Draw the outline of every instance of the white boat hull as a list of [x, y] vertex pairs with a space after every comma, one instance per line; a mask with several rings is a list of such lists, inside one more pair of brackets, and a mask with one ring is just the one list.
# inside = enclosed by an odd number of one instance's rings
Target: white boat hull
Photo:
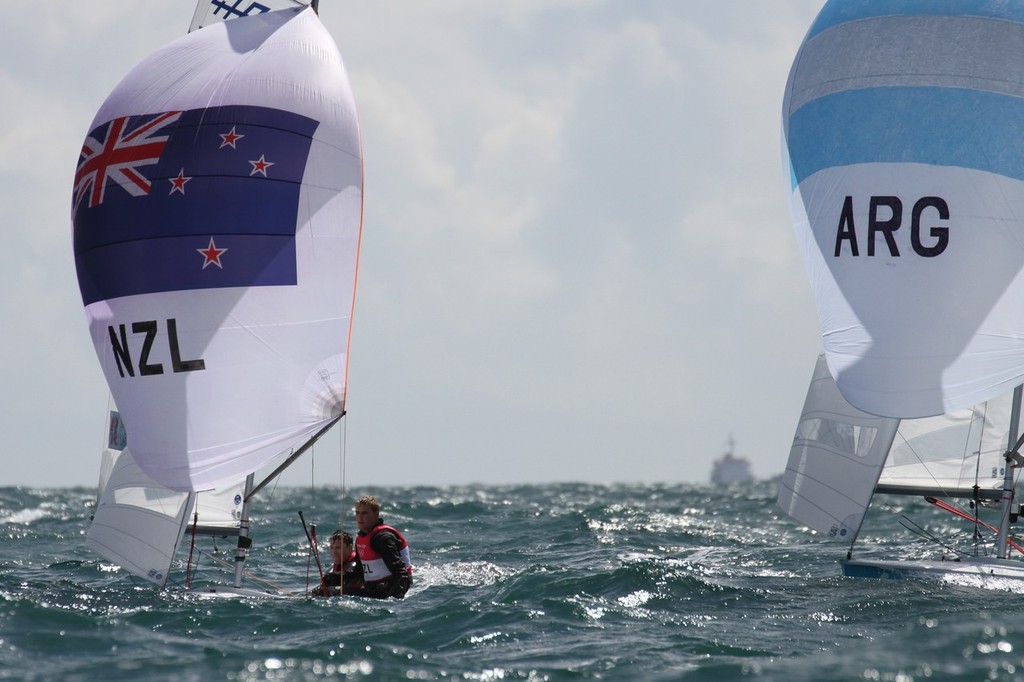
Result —
[[231, 598], [236, 597], [259, 598], [285, 599], [288, 598], [300, 598], [299, 594], [288, 594], [252, 588], [225, 586], [217, 586], [215, 587], [191, 588], [188, 591], [203, 597], [210, 597], [212, 598], [223, 597]]
[[1024, 589], [1024, 562], [1014, 559], [1000, 559], [988, 557], [969, 557], [963, 559], [949, 560], [892, 561], [865, 559], [848, 559], [841, 562], [844, 575], [848, 577], [884, 579], [930, 579], [1004, 589], [1006, 581], [1020, 581], [1019, 587], [1014, 587], [1015, 591]]

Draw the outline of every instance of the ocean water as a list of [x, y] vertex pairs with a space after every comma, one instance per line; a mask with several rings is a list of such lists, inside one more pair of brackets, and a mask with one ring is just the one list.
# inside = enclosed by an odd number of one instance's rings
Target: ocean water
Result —
[[[182, 590], [183, 568], [162, 592], [127, 575], [84, 549], [93, 493], [90, 489], [0, 488], [0, 679], [9, 680], [654, 680], [1024, 680], [1024, 595], [1012, 584], [1001, 590], [937, 582], [856, 580], [841, 577], [838, 562], [846, 548], [810, 535], [777, 509], [774, 483], [762, 482], [740, 487], [559, 484], [509, 487], [389, 488], [367, 490], [382, 499], [385, 519], [407, 532], [416, 566], [415, 585], [405, 600], [213, 598]], [[335, 489], [282, 488], [263, 498], [253, 529], [255, 543], [247, 569], [261, 578], [300, 594], [306, 590], [308, 550], [297, 510], [316, 523], [323, 538], [337, 525], [341, 509], [352, 505]], [[904, 515], [943, 538], [969, 537], [961, 521], [918, 500], [882, 497], [872, 509], [860, 546], [862, 555], [925, 556], [935, 548], [899, 523]], [[204, 548], [199, 565], [209, 580], [227, 579], [217, 570], [216, 550], [230, 560], [230, 542]]]

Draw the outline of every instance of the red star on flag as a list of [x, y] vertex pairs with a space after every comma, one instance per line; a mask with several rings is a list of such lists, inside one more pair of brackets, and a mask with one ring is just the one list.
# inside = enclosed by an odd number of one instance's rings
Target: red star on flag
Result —
[[184, 176], [184, 172], [182, 168], [177, 177], [168, 179], [172, 185], [169, 195], [178, 192], [185, 194], [185, 184], [193, 178], [190, 176]]
[[236, 149], [236, 142], [246, 135], [236, 134], [236, 126], [233, 126], [230, 132], [219, 134], [223, 141], [219, 148], [223, 148], [225, 146], [229, 146]]
[[269, 166], [274, 165], [274, 162], [269, 162], [265, 160], [265, 155], [263, 155], [257, 160], [250, 160], [249, 162], [254, 166], [250, 176], [260, 173], [265, 177], [267, 177], [266, 171]]
[[219, 268], [223, 269], [220, 260], [220, 256], [228, 250], [227, 248], [217, 248], [213, 237], [211, 237], [208, 246], [204, 249], [196, 249], [200, 254], [204, 256], [203, 269], [204, 269], [211, 264], [215, 265]]

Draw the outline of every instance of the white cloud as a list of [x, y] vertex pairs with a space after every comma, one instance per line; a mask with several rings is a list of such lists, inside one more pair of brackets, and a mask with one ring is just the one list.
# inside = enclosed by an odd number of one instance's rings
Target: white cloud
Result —
[[[703, 480], [731, 431], [761, 476], [781, 472], [819, 342], [805, 277], [790, 232], [779, 159], [779, 111], [788, 66], [819, 2], [630, 3], [538, 0], [502, 4], [446, 0], [432, 3], [322, 3], [322, 18], [337, 40], [352, 76], [362, 120], [366, 160], [365, 227], [352, 352], [348, 437], [350, 482], [439, 483], [470, 481], [611, 480]], [[105, 93], [148, 51], [184, 32], [192, 11], [178, 3], [145, 3], [132, 12], [71, 2], [46, 4], [41, 19], [8, 24], [28, 27], [1, 46], [0, 83], [10, 103], [0, 114], [0, 192], [14, 248], [0, 256], [6, 297], [0, 311], [19, 325], [0, 345], [9, 362], [0, 375], [8, 387], [6, 418], [19, 427], [11, 451], [31, 454], [32, 467], [11, 467], [10, 483], [92, 484], [97, 466], [94, 455], [106, 396], [75, 290], [68, 220], [70, 186], [78, 144]]]

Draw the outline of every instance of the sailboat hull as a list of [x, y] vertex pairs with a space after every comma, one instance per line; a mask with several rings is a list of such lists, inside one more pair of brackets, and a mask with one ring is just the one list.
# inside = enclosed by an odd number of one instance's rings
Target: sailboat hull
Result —
[[293, 598], [301, 598], [301, 595], [295, 594], [286, 594], [279, 592], [268, 591], [252, 588], [225, 586], [217, 586], [215, 587], [192, 588], [187, 591], [202, 597], [209, 597], [213, 598], [222, 597], [233, 598], [238, 597], [282, 599]]
[[1021, 588], [1024, 589], [1024, 562], [1013, 559], [1000, 559], [988, 557], [969, 557], [964, 559], [952, 560], [895, 561], [864, 559], [848, 559], [841, 562], [843, 573], [846, 577], [882, 579], [927, 579], [969, 583], [984, 586], [998, 587], [1005, 581], [1021, 581]]

